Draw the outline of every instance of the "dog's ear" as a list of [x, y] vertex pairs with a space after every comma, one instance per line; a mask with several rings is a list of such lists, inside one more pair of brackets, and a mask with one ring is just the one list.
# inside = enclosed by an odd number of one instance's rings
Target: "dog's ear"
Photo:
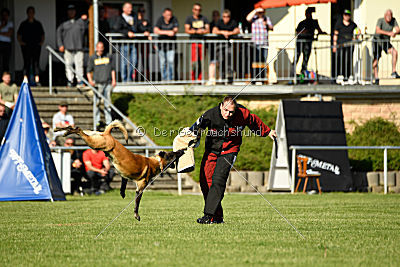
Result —
[[157, 154], [162, 158], [165, 158], [163, 157], [167, 154], [166, 153], [165, 151], [161, 151]]

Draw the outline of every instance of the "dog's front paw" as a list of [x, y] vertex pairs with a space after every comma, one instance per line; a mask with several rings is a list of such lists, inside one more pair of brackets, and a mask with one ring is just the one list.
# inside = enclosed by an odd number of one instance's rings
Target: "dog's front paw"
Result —
[[120, 194], [122, 198], [125, 198], [126, 194], [125, 196], [125, 191], [120, 191]]
[[135, 213], [135, 219], [139, 221], [140, 221], [140, 217], [138, 213]]

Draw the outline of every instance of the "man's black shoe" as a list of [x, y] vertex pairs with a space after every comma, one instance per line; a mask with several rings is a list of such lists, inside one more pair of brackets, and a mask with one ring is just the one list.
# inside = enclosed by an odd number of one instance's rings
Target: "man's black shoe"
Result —
[[223, 218], [221, 217], [215, 217], [215, 215], [212, 219], [212, 224], [223, 224], [224, 222]]
[[197, 223], [202, 224], [212, 224], [212, 219], [213, 217], [209, 215], [205, 214], [207, 215], [205, 215], [202, 217], [197, 219]]
[[374, 85], [379, 85], [379, 79], [375, 79]]

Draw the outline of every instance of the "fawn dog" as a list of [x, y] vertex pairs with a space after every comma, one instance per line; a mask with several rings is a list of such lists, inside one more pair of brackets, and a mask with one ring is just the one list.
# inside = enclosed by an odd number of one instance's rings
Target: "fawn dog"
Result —
[[183, 150], [172, 152], [161, 151], [156, 155], [151, 157], [147, 157], [133, 153], [126, 148], [111, 135], [111, 130], [114, 128], [118, 128], [123, 134], [127, 143], [128, 139], [128, 135], [127, 131], [121, 122], [116, 120], [106, 126], [104, 132], [91, 131], [83, 130], [78, 127], [74, 127], [70, 126], [62, 128], [57, 128], [53, 131], [65, 131], [64, 136], [75, 134], [79, 135], [86, 143], [92, 149], [104, 151], [111, 160], [116, 169], [122, 177], [120, 192], [121, 197], [125, 199], [125, 192], [128, 179], [136, 181], [136, 192], [134, 213], [137, 220], [140, 221], [139, 210], [139, 206], [143, 191], [152, 178], [162, 172], [167, 165], [174, 168], [174, 161], [184, 154]]

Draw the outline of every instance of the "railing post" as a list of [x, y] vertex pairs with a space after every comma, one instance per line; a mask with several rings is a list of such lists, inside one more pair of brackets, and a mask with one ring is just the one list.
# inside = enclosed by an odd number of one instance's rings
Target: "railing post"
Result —
[[295, 186], [294, 188], [295, 180], [295, 168], [296, 154], [296, 150], [295, 147], [292, 151], [292, 155], [291, 170], [292, 170], [291, 173], [291, 193], [294, 194], [294, 192]]
[[97, 105], [97, 98], [95, 92], [93, 92], [93, 130], [96, 131], [97, 129], [96, 121]]
[[146, 147], [145, 152], [145, 156], [148, 157], [149, 157], [149, 151]]
[[384, 148], [384, 194], [387, 194], [388, 189], [387, 186], [387, 148]]
[[49, 93], [51, 96], [52, 92], [52, 54], [50, 50], [49, 52]]
[[183, 174], [179, 173], [177, 174], [178, 182], [178, 195], [182, 195], [182, 179], [181, 175]]

